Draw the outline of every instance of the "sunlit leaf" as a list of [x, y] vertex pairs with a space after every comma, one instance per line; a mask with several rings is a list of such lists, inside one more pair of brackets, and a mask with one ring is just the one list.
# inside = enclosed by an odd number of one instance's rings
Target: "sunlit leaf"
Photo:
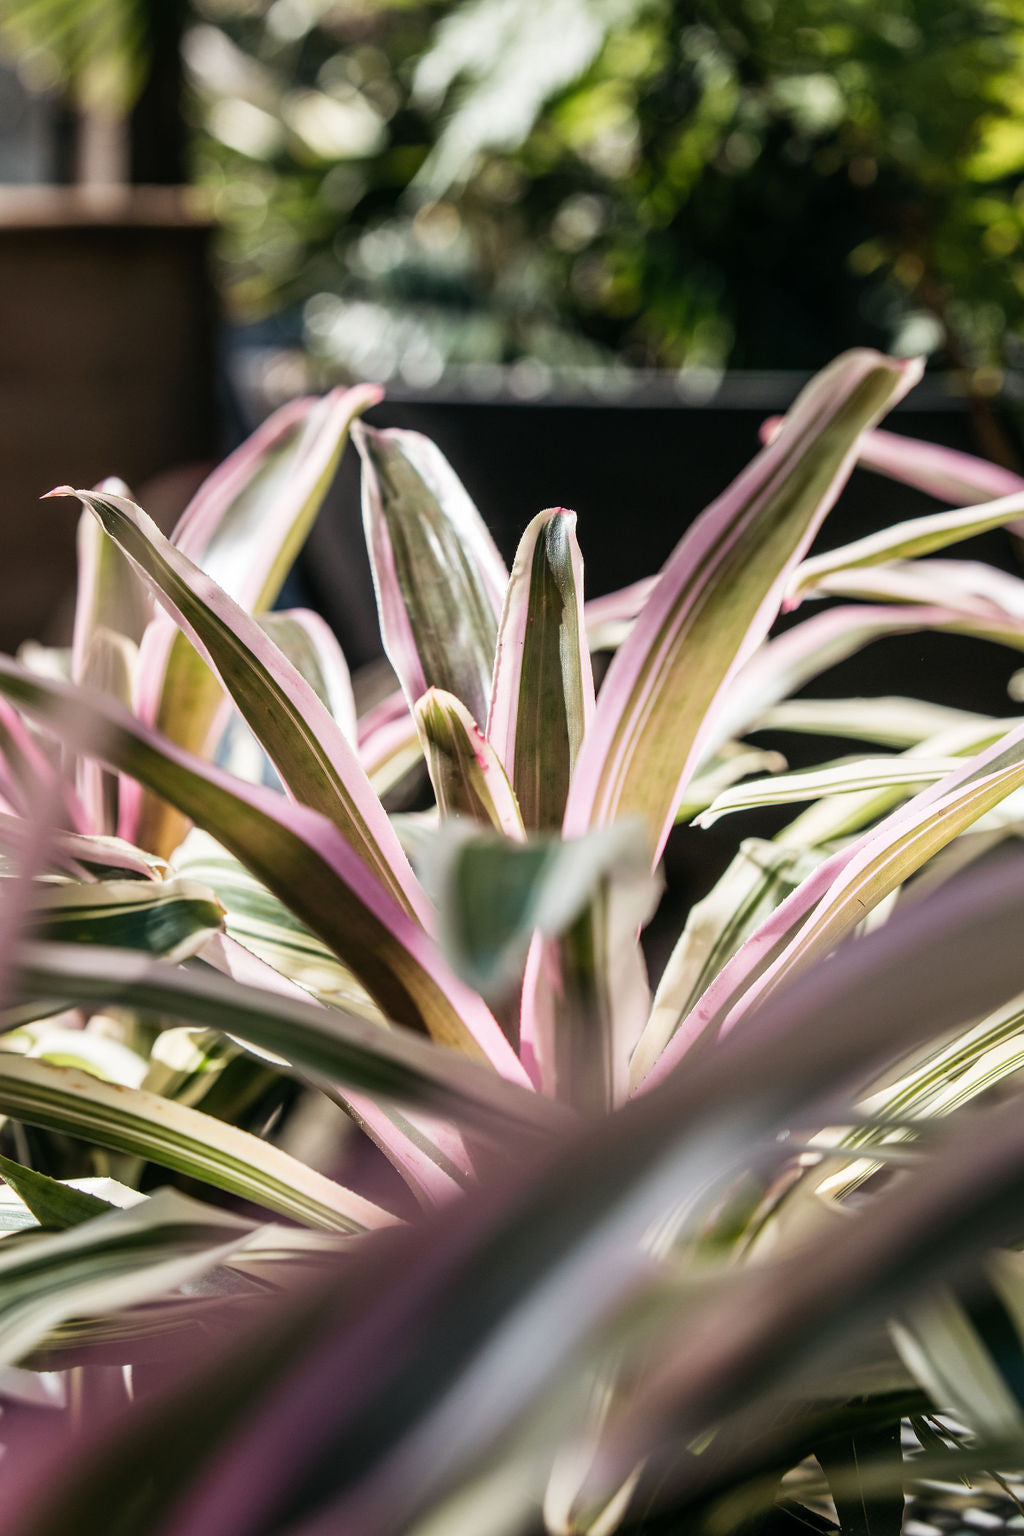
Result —
[[459, 816], [488, 825], [514, 839], [521, 840], [524, 835], [522, 817], [516, 796], [493, 746], [465, 708], [453, 695], [431, 688], [415, 705], [414, 716], [421, 736], [438, 807], [444, 816]]
[[486, 719], [499, 615], [508, 577], [501, 558], [481, 517], [451, 467], [433, 443], [418, 434], [394, 429], [382, 431], [361, 427], [353, 434], [363, 462], [363, 514], [385, 648], [411, 707], [429, 686], [441, 688], [458, 698], [478, 722]]
[[594, 705], [594, 688], [589, 651], [583, 626], [583, 565], [575, 533], [576, 514], [559, 509], [541, 513], [528, 527], [518, 547], [498, 634], [487, 734], [511, 778], [526, 828], [555, 831], [562, 824], [571, 776]]
[[[421, 1028], [437, 1039], [494, 1062], [505, 1075], [525, 1083], [524, 1071], [484, 1003], [455, 978], [424, 931], [395, 904], [336, 829], [314, 811], [291, 803], [275, 792], [237, 780], [165, 741], [109, 701], [96, 696], [91, 713], [93, 725], [106, 731], [101, 757], [168, 799], [236, 856], [352, 969], [389, 1018]], [[77, 697], [58, 683], [32, 676], [13, 662], [0, 659], [0, 691], [42, 722], [53, 721], [63, 701]]]
[[425, 905], [398, 843], [354, 753], [328, 709], [253, 618], [168, 542], [142, 510], [122, 498], [64, 490], [60, 494], [77, 494], [153, 586], [155, 594], [217, 669], [224, 685], [296, 800], [322, 812], [344, 832], [348, 841], [400, 905], [423, 916]]
[[789, 572], [800, 559], [854, 464], [857, 436], [914, 383], [917, 370], [885, 362], [877, 353], [859, 352], [846, 355], [817, 377], [797, 401], [778, 436], [691, 528], [669, 560], [633, 632], [612, 661], [574, 773], [565, 823], [569, 835], [632, 814], [643, 816], [655, 858], [662, 847], [686, 782], [696, 767], [708, 728], [705, 720], [737, 668], [759, 644], [776, 616]]
[[0, 1113], [30, 1124], [79, 1136], [94, 1144], [145, 1158], [307, 1224], [333, 1230], [354, 1231], [390, 1224], [396, 1218], [370, 1201], [310, 1169], [275, 1146], [211, 1116], [151, 1093], [108, 1082], [74, 1069], [0, 1052]]

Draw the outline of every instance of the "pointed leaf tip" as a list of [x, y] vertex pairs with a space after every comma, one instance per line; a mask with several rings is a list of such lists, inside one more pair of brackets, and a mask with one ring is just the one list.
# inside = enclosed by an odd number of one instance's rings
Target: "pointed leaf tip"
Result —
[[41, 496], [40, 499], [48, 499], [70, 497], [78, 496], [79, 494], [72, 486], [66, 484], [55, 487]]

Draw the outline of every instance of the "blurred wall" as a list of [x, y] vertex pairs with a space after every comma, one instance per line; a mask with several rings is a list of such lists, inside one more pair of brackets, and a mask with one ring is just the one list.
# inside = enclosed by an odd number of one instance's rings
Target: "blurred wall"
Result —
[[108, 475], [120, 475], [137, 493], [157, 474], [165, 477], [150, 508], [172, 522], [200, 472], [220, 449], [214, 382], [215, 307], [207, 270], [208, 227], [188, 217], [174, 189], [0, 188], [0, 599], [0, 647], [8, 651], [29, 636], [61, 640], [68, 632], [68, 600], [73, 581], [75, 513], [69, 503], [39, 503], [39, 496], [59, 482], [87, 486]]

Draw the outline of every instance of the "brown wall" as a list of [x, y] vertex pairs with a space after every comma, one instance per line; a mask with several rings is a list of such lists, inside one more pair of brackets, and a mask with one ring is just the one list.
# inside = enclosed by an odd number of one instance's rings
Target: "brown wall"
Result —
[[91, 485], [106, 475], [119, 474], [136, 492], [155, 476], [180, 467], [183, 473], [154, 490], [166, 520], [174, 516], [203, 463], [215, 456], [219, 444], [213, 368], [215, 312], [207, 271], [208, 227], [188, 219], [171, 189], [134, 189], [104, 203], [61, 188], [22, 193], [0, 192], [0, 649], [9, 650], [30, 635], [58, 639], [67, 628], [67, 605], [73, 579], [75, 511], [70, 503], [38, 501], [55, 484]]

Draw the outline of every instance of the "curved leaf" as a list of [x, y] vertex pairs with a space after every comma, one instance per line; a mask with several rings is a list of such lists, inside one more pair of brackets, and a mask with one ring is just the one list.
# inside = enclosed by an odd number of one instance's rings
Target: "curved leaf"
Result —
[[[105, 734], [95, 754], [168, 799], [237, 857], [351, 968], [388, 1017], [426, 1031], [436, 1039], [493, 1062], [504, 1075], [526, 1083], [524, 1071], [483, 1002], [453, 976], [428, 936], [389, 896], [335, 828], [316, 812], [286, 801], [280, 794], [236, 779], [157, 736], [110, 700], [97, 695], [89, 697], [89, 730]], [[61, 709], [80, 698], [68, 685], [34, 676], [9, 659], [0, 658], [0, 692], [45, 724], [53, 724]]]
[[203, 966], [178, 968], [137, 955], [92, 946], [43, 944], [24, 946], [18, 956], [21, 988], [88, 1004], [126, 1004], [212, 1028], [247, 1041], [302, 1072], [440, 1116], [449, 1115], [495, 1135], [499, 1126], [507, 1133], [548, 1130], [565, 1119], [549, 1103], [473, 1063], [400, 1029], [387, 1029], [277, 989], [243, 984]]
[[820, 799], [832, 795], [903, 786], [913, 787], [934, 783], [959, 766], [953, 758], [900, 757], [862, 758], [839, 761], [811, 770], [777, 774], [730, 787], [718, 796], [709, 807], [694, 818], [694, 824], [707, 829], [724, 816], [766, 806]]
[[767, 642], [738, 670], [709, 738], [708, 748], [729, 737], [742, 735], [764, 716], [768, 710], [826, 670], [878, 638], [925, 629], [958, 633], [1020, 647], [1024, 632], [1018, 624], [1015, 631], [999, 614], [990, 609], [985, 614], [977, 603], [967, 611], [944, 601], [936, 603], [934, 591], [924, 607], [916, 600], [902, 608], [899, 603], [839, 606], [814, 615]]
[[438, 687], [455, 695], [478, 721], [486, 718], [499, 614], [508, 577], [499, 554], [477, 510], [440, 450], [420, 434], [394, 429], [380, 431], [361, 426], [352, 433], [363, 463], [362, 501], [364, 522], [385, 648], [411, 708], [428, 687]]
[[356, 756], [327, 708], [255, 621], [160, 534], [143, 510], [123, 499], [63, 488], [49, 495], [72, 494], [79, 497], [153, 586], [155, 595], [217, 669], [223, 683], [295, 799], [321, 812], [344, 833], [348, 842], [399, 904], [427, 921], [429, 910], [398, 842]]
[[89, 1073], [0, 1051], [0, 1113], [17, 1120], [80, 1137], [93, 1144], [141, 1157], [295, 1219], [302, 1224], [342, 1231], [359, 1231], [394, 1223], [394, 1215], [309, 1168], [280, 1149], [214, 1117], [147, 1091], [100, 1080]]
[[[322, 399], [293, 401], [272, 416], [203, 483], [176, 527], [172, 542], [226, 591], [248, 613], [270, 609], [329, 488], [354, 418], [382, 398], [378, 386], [362, 385], [349, 390], [333, 390]], [[213, 749], [222, 705], [222, 690], [202, 659], [166, 616], [158, 614], [143, 636], [139, 691], [134, 705], [141, 718], [183, 746], [204, 756]], [[166, 856], [185, 833], [180, 816], [165, 805], [137, 795], [124, 806], [119, 830], [131, 841], [139, 841]]]
[[489, 824], [512, 839], [521, 841], [524, 836], [523, 822], [515, 794], [495, 751], [464, 705], [452, 695], [432, 687], [423, 696], [414, 707], [414, 717], [424, 745], [426, 759], [439, 810], [445, 817], [462, 816], [473, 821]]
[[349, 389], [334, 389], [322, 397], [292, 401], [276, 412], [208, 477], [191, 501], [172, 534], [174, 544], [251, 613], [271, 609], [331, 483], [354, 420], [384, 397], [380, 386], [363, 383]]
[[1024, 729], [1022, 725], [929, 787], [819, 866], [744, 943], [691, 1011], [646, 1079], [648, 1086], [662, 1080], [702, 1034], [731, 1028], [786, 977], [826, 954], [882, 900], [928, 860], [1024, 782]]
[[929, 442], [922, 441], [884, 430], [876, 429], [865, 434], [860, 443], [859, 462], [865, 467], [914, 487], [938, 499], [958, 506], [1013, 495], [1024, 491], [1024, 479], [1012, 471], [976, 456]]
[[985, 717], [964, 710], [903, 696], [884, 696], [867, 698], [835, 699], [790, 699], [769, 708], [758, 717], [755, 728], [759, 730], [787, 731], [847, 738], [893, 748], [908, 748], [952, 727], [982, 722]]
[[590, 656], [583, 625], [583, 564], [575, 534], [576, 514], [560, 508], [540, 513], [526, 529], [517, 551], [498, 633], [487, 735], [510, 777], [526, 827], [532, 830], [558, 830], [564, 817], [571, 776], [595, 702]]
[[213, 933], [219, 932], [223, 924], [223, 909], [211, 890], [191, 880], [173, 879], [159, 882], [128, 880], [34, 886], [31, 916], [42, 936], [58, 942], [116, 946], [180, 961], [198, 953]]
[[859, 434], [916, 381], [921, 369], [863, 351], [846, 354], [822, 373], [801, 394], [776, 438], [687, 532], [666, 565], [632, 633], [613, 658], [573, 776], [565, 822], [567, 835], [632, 814], [643, 816], [655, 861], [671, 828], [677, 804], [709, 734], [708, 720], [737, 667], [761, 641], [776, 616], [790, 571], [801, 558], [853, 466]]
[[832, 573], [925, 555], [1015, 521], [1024, 513], [1024, 491], [1023, 487], [1014, 494], [974, 506], [933, 514], [893, 525], [856, 541], [803, 561], [793, 573], [785, 606], [792, 607], [818, 588], [822, 579]]

